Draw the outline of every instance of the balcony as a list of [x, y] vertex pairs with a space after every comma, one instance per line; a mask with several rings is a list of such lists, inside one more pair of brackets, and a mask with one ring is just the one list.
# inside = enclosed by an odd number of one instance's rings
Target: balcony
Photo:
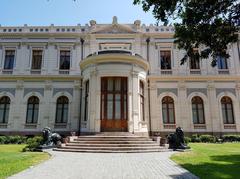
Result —
[[201, 75], [201, 70], [199, 69], [190, 69], [190, 74], [193, 75]]
[[206, 124], [194, 124], [194, 129], [206, 129]]
[[161, 68], [161, 75], [172, 75], [172, 69], [170, 69], [164, 70], [166, 69], [162, 70]]
[[41, 74], [41, 69], [31, 69], [30, 73], [34, 75]]
[[60, 74], [65, 75], [69, 75], [69, 71], [71, 70], [61, 70], [60, 68], [59, 73]]
[[224, 124], [224, 129], [236, 129], [236, 124]]
[[218, 69], [218, 74], [224, 75], [228, 75], [229, 73], [229, 69]]
[[2, 72], [2, 74], [12, 74], [13, 73], [13, 69], [3, 69]]

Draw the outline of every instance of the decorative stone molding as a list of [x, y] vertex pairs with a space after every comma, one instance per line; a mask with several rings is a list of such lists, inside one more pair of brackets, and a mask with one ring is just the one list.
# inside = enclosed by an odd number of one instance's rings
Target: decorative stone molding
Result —
[[180, 90], [186, 90], [186, 85], [184, 81], [180, 81], [178, 84], [179, 91]]
[[17, 80], [16, 89], [18, 90], [22, 90], [24, 87], [24, 81], [22, 80]]
[[46, 80], [45, 83], [45, 90], [52, 90], [53, 86], [52, 88], [52, 81], [48, 80]]

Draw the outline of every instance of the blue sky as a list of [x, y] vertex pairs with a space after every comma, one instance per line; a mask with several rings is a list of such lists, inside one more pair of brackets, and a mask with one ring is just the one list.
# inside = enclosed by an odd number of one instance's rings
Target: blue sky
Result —
[[133, 23], [134, 20], [138, 19], [147, 25], [152, 23], [153, 24], [156, 22], [151, 12], [146, 13], [142, 10], [141, 6], [135, 6], [132, 4], [133, 0], [76, 0], [76, 2], [69, 0], [0, 0], [0, 24], [3, 26], [21, 26], [25, 24], [32, 25], [48, 25], [52, 24], [59, 25], [75, 25], [79, 24], [84, 25], [92, 19], [96, 20], [98, 24], [99, 23], [112, 23], [112, 16], [118, 16], [118, 23]]

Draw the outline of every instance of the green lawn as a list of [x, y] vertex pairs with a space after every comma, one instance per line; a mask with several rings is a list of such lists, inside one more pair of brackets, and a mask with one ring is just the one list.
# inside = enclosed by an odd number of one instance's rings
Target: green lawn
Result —
[[191, 143], [190, 145], [193, 151], [174, 154], [171, 158], [173, 160], [194, 174], [203, 179], [218, 179], [222, 178], [233, 179], [240, 179], [240, 143], [230, 143], [218, 144], [196, 143]]
[[26, 146], [24, 145], [0, 145], [0, 179], [2, 179], [12, 175], [21, 171], [28, 168], [29, 167], [37, 164], [49, 158], [49, 156], [47, 153], [41, 152], [21, 152], [21, 150]]

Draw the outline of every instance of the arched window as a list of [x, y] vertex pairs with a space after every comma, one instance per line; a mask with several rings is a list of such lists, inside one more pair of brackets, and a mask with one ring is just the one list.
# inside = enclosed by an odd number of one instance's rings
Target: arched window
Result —
[[191, 103], [192, 101], [192, 113], [193, 123], [196, 124], [205, 124], [204, 108], [204, 104], [202, 98], [198, 96], [194, 96], [196, 97], [193, 97]]
[[230, 98], [226, 96], [224, 96], [221, 100], [222, 113], [223, 119], [223, 123], [226, 124], [233, 124], [235, 123], [234, 119], [233, 108], [233, 104], [231, 98]]
[[8, 123], [9, 114], [10, 104], [10, 98], [6, 96], [5, 96], [1, 98], [0, 99], [0, 125], [1, 123], [4, 124]]
[[163, 98], [162, 101], [162, 111], [163, 123], [166, 124], [175, 124], [175, 117], [174, 106], [174, 102], [173, 98], [172, 98], [168, 96], [167, 96]]
[[39, 98], [35, 96], [33, 96], [29, 98], [28, 101], [27, 108], [27, 112], [26, 123], [29, 124], [36, 124], [38, 120], [39, 106]]
[[56, 123], [67, 123], [68, 118], [68, 114], [69, 102], [68, 98], [64, 96], [62, 96], [57, 99], [56, 112]]

